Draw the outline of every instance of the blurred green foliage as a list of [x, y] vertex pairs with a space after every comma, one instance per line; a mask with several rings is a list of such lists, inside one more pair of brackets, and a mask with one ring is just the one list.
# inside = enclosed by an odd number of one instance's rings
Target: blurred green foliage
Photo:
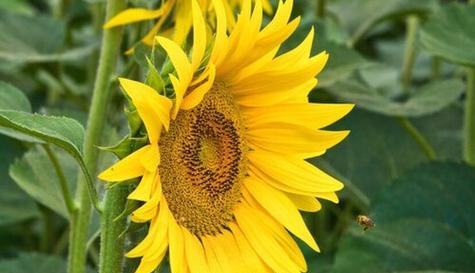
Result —
[[[307, 224], [321, 246], [322, 254], [315, 254], [302, 245], [311, 273], [458, 272], [473, 272], [475, 265], [475, 168], [463, 162], [463, 117], [467, 89], [466, 68], [475, 69], [475, 6], [464, 1], [408, 0], [295, 0], [295, 16], [302, 16], [302, 25], [282, 48], [289, 49], [298, 44], [313, 26], [316, 31], [313, 54], [326, 49], [330, 54], [329, 63], [319, 77], [319, 85], [310, 95], [311, 102], [351, 102], [356, 104], [356, 109], [332, 127], [350, 129], [352, 133], [344, 142], [329, 151], [322, 157], [309, 161], [345, 182], [345, 188], [340, 194], [342, 203], [335, 205], [324, 201], [324, 209], [316, 214], [304, 214]], [[68, 210], [63, 199], [58, 176], [42, 145], [54, 144], [53, 152], [59, 160], [70, 188], [81, 164], [82, 126], [85, 122], [96, 68], [104, 2], [93, 0], [18, 0], [0, 2], [0, 134], [0, 205], [0, 273], [65, 273], [68, 226]], [[163, 85], [163, 81], [150, 63], [164, 62], [163, 53], [156, 51], [151, 61], [145, 58], [151, 54], [149, 47], [138, 46], [133, 56], [120, 56], [118, 75], [145, 81], [153, 85]], [[124, 99], [114, 79], [110, 79], [115, 91], [107, 120], [112, 132], [100, 145], [110, 151], [119, 135], [124, 136], [128, 129], [123, 109]], [[99, 241], [97, 237], [98, 219], [96, 214], [90, 232], [88, 261], [91, 273], [97, 271]], [[126, 28], [124, 43], [118, 46], [123, 52], [144, 34], [146, 22]], [[131, 246], [143, 236], [144, 228], [131, 225], [127, 231], [127, 247]], [[369, 215], [377, 226], [364, 232], [354, 219], [359, 214]], [[143, 139], [123, 140], [115, 150], [120, 157], [126, 154], [131, 145], [142, 145]], [[137, 261], [127, 259], [125, 272], [132, 272]], [[147, 7], [157, 1], [132, 1], [133, 5]], [[127, 109], [129, 120], [136, 120], [133, 109]], [[166, 263], [159, 272], [169, 272]]]

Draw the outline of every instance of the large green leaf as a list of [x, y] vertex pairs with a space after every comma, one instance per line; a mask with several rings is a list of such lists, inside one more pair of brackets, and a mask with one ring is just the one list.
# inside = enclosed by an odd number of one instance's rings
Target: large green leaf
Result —
[[0, 135], [0, 141], [2, 148], [0, 155], [0, 226], [14, 223], [39, 216], [39, 213], [36, 205], [33, 200], [26, 195], [10, 178], [7, 174], [8, 172], [8, 166], [14, 161], [15, 157], [19, 156], [23, 153], [24, 149], [18, 141]]
[[[350, 135], [341, 143], [328, 151], [323, 157], [316, 161], [318, 166], [343, 179], [346, 183], [343, 193], [357, 194], [359, 198], [368, 203], [392, 182], [391, 181], [409, 169], [427, 160], [421, 149], [417, 144], [395, 119], [361, 110], [356, 108], [346, 117], [334, 125], [331, 129], [351, 129]], [[424, 134], [435, 149], [438, 159], [461, 159], [461, 133], [463, 113], [458, 107], [450, 107], [440, 112], [430, 115], [413, 119], [414, 123]]]
[[475, 6], [459, 4], [452, 4], [445, 7], [431, 17], [429, 21], [424, 26], [421, 32], [420, 39], [423, 46], [430, 52], [435, 55], [456, 63], [472, 66], [475, 66], [475, 27]]
[[350, 192], [359, 194], [358, 198], [367, 203], [391, 182], [390, 181], [408, 169], [423, 161], [424, 156], [414, 140], [408, 135], [395, 119], [355, 109], [346, 117], [335, 124], [334, 129], [346, 129], [351, 130], [350, 134], [343, 142], [331, 149], [318, 161], [317, 165], [346, 182], [344, 193]]
[[[341, 81], [331, 86], [328, 91], [345, 101], [349, 101], [354, 103], [358, 106], [365, 109], [390, 116], [395, 116], [416, 117], [431, 114], [441, 110], [453, 103], [460, 98], [464, 90], [464, 85], [462, 81], [457, 79], [443, 80], [432, 81], [425, 85], [411, 91], [409, 97], [401, 99], [402, 89], [396, 81], [393, 85], [385, 86], [380, 88], [369, 85], [378, 81], [374, 78], [367, 81], [356, 79]], [[375, 75], [382, 78], [382, 72]]]
[[475, 237], [475, 186], [475, 168], [463, 164], [443, 162], [434, 162], [417, 167], [398, 179], [375, 201], [371, 214], [376, 224], [374, 229], [365, 232], [359, 227], [354, 224], [343, 238], [336, 256], [333, 272], [340, 273], [352, 272], [356, 273], [413, 272], [472, 272], [475, 267], [475, 248], [473, 244]]
[[[33, 149], [23, 155], [22, 159], [18, 160], [10, 166], [10, 176], [22, 189], [40, 203], [68, 219], [68, 211], [62, 194], [58, 177], [54, 167], [44, 150]], [[70, 156], [59, 150], [55, 152], [63, 172], [71, 189], [73, 187], [77, 172], [77, 166]]]
[[340, 0], [336, 1], [329, 1], [329, 10], [338, 17], [344, 27], [351, 35], [354, 42], [365, 34], [377, 23], [389, 18], [397, 16], [402, 16], [408, 14], [425, 14], [436, 8], [437, 5], [437, 1], [431, 0], [388, 0], [384, 1], [376, 0]]
[[43, 15], [30, 16], [8, 12], [4, 10], [0, 9], [0, 60], [7, 60], [15, 62], [43, 62], [60, 60], [77, 59], [81, 58], [89, 54], [96, 45], [87, 46], [63, 51], [65, 36], [65, 23]]

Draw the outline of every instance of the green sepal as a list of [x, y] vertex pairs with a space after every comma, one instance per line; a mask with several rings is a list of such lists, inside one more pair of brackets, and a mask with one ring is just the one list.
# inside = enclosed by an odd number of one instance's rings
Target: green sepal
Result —
[[127, 156], [133, 152], [147, 144], [148, 139], [146, 136], [140, 137], [130, 137], [130, 135], [126, 135], [125, 137], [120, 140], [117, 144], [111, 146], [105, 147], [97, 147], [100, 149], [104, 151], [110, 152], [114, 154], [120, 159], [121, 159]]
[[164, 93], [164, 89], [165, 85], [164, 81], [159, 72], [154, 65], [150, 59], [150, 58], [146, 57], [146, 59], [148, 66], [148, 72], [146, 76], [145, 83], [163, 95]]

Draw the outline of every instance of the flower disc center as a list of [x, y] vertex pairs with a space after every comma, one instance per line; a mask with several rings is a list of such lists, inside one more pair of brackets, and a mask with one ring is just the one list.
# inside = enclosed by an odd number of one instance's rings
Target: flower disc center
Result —
[[233, 208], [239, 201], [241, 197], [240, 189], [245, 172], [245, 159], [246, 147], [243, 137], [243, 128], [239, 108], [235, 103], [233, 97], [221, 86], [214, 86], [205, 96], [199, 105], [190, 110], [181, 110], [176, 119], [171, 125], [169, 131], [163, 134], [160, 141], [161, 160], [160, 169], [162, 188], [172, 213], [179, 224], [185, 227], [197, 236], [218, 234], [233, 217]]

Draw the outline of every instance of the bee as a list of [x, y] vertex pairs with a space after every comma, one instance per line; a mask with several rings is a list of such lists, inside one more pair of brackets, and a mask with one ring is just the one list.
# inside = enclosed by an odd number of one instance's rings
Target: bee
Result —
[[371, 228], [374, 228], [375, 226], [375, 224], [373, 220], [369, 217], [365, 215], [358, 215], [356, 219], [356, 221], [363, 229], [365, 231]]

